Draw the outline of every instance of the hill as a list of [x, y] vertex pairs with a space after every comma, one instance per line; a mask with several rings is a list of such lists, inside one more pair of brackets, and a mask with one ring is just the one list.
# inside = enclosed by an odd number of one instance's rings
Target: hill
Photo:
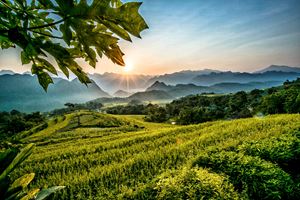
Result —
[[[299, 172], [297, 164], [300, 158], [299, 150], [300, 138], [299, 134], [300, 124], [300, 114], [275, 115], [261, 118], [253, 118], [228, 121], [221, 121], [185, 126], [151, 123], [144, 122], [139, 116], [114, 116], [88, 112], [81, 112], [59, 117], [48, 122], [48, 127], [41, 131], [30, 131], [19, 135], [19, 139], [24, 143], [36, 143], [37, 149], [18, 169], [12, 177], [18, 177], [24, 173], [33, 172], [37, 175], [31, 187], [38, 187], [58, 185], [66, 185], [65, 189], [55, 194], [52, 199], [177, 199], [186, 199], [187, 195], [197, 200], [200, 196], [206, 199], [294, 199], [298, 196]], [[77, 124], [79, 115], [80, 126]]]
[[16, 109], [24, 112], [43, 111], [48, 111], [57, 108], [63, 107], [66, 102], [79, 103], [85, 102], [96, 98], [103, 97], [109, 97], [109, 95], [105, 92], [93, 82], [86, 87], [86, 86], [80, 83], [78, 79], [74, 79], [73, 81], [70, 81], [58, 78], [53, 79], [55, 84], [50, 85], [47, 94], [38, 83], [36, 76], [15, 74], [13, 75], [4, 75], [0, 76], [0, 110], [8, 111], [14, 109]]
[[256, 71], [255, 73], [262, 73], [270, 71], [285, 72], [289, 72], [300, 73], [300, 68], [298, 67], [282, 66], [276, 65], [272, 65], [268, 67], [261, 70]]

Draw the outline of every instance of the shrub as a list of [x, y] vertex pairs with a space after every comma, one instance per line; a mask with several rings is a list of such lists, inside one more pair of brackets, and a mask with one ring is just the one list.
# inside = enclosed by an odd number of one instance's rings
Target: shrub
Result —
[[297, 135], [287, 134], [283, 134], [278, 136], [256, 141], [244, 142], [242, 145], [238, 146], [238, 151], [242, 152], [248, 155], [258, 156], [264, 159], [278, 164], [282, 168], [288, 172], [293, 174], [299, 172], [299, 166], [296, 165], [300, 162], [300, 143], [299, 132], [297, 138]]
[[180, 171], [175, 171], [162, 175], [159, 180], [156, 184], [155, 190], [157, 190], [157, 199], [204, 199], [219, 199], [217, 200], [226, 199], [239, 199], [238, 194], [234, 189], [233, 185], [228, 182], [224, 176], [209, 172], [201, 168], [195, 168], [191, 169], [185, 168]]
[[293, 199], [294, 183], [289, 175], [277, 166], [269, 162], [263, 160], [258, 157], [254, 157], [234, 152], [227, 152], [223, 151], [219, 153], [205, 154], [200, 155], [195, 161], [194, 164], [196, 166], [208, 167], [212, 170], [218, 173], [224, 173], [229, 176], [229, 179], [232, 183], [239, 191], [243, 191], [249, 195], [250, 199]]
[[229, 183], [226, 177], [213, 173], [211, 173], [204, 169], [200, 168], [193, 168], [191, 169], [186, 167], [181, 170], [177, 170], [169, 171], [164, 173], [154, 180], [151, 184], [135, 193], [131, 191], [130, 193], [126, 194], [121, 198], [130, 199], [162, 199], [166, 200], [181, 199], [201, 199], [203, 200], [210, 199], [224, 200], [241, 199], [239, 195], [235, 190], [233, 185]]

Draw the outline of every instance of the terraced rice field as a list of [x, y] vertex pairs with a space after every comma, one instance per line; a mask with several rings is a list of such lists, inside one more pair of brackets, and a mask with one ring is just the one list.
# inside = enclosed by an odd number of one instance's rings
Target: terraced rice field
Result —
[[31, 187], [48, 187], [56, 185], [66, 185], [65, 189], [55, 194], [54, 199], [201, 199], [295, 199], [299, 192], [299, 170], [296, 170], [300, 157], [300, 115], [277, 115], [260, 118], [241, 119], [239, 120], [210, 122], [197, 125], [182, 126], [144, 122], [142, 116], [117, 116], [88, 112], [79, 112], [50, 120], [47, 128], [39, 132], [23, 133], [19, 136], [24, 143], [35, 143], [37, 147], [32, 155], [26, 160], [15, 174], [16, 177], [27, 172], [36, 172], [36, 177]]

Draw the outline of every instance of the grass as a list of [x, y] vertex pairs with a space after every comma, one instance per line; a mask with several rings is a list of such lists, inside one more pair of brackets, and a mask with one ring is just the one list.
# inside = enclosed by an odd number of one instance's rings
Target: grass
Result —
[[195, 125], [183, 126], [143, 122], [143, 116], [117, 116], [88, 112], [79, 112], [70, 114], [50, 121], [47, 128], [38, 132], [23, 135], [22, 142], [27, 143], [33, 142], [37, 144], [35, 151], [19, 169], [14, 176], [30, 172], [36, 173], [36, 178], [31, 187], [49, 187], [55, 185], [66, 185], [66, 189], [56, 194], [53, 198], [58, 199], [191, 199], [258, 199], [292, 199], [299, 194], [299, 173], [295, 168], [295, 163], [299, 162], [300, 141], [298, 132], [300, 128], [300, 115], [276, 115], [260, 118], [241, 119], [230, 121], [217, 121]]

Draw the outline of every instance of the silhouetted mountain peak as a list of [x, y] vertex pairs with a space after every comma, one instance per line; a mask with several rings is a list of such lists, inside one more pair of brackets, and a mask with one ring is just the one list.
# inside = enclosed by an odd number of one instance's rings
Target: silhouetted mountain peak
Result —
[[160, 86], [164, 87], [167, 86], [164, 82], [156, 81], [155, 82], [152, 86]]

